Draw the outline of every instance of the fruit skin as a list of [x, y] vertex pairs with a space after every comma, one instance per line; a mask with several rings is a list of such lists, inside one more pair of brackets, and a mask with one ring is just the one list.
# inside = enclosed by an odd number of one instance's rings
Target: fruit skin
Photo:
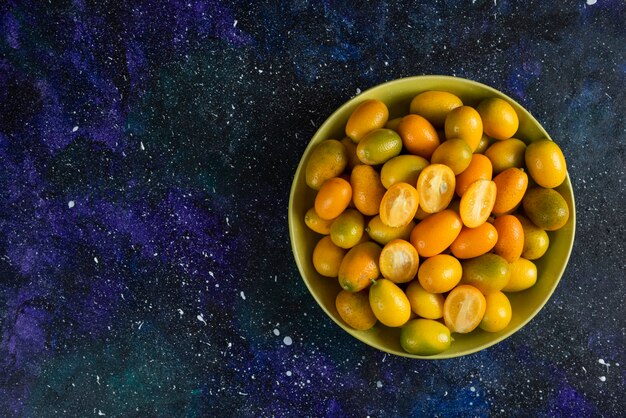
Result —
[[387, 122], [384, 126], [384, 128], [393, 130], [397, 132], [397, 128], [400, 123], [402, 119], [402, 117], [398, 117], [387, 121]]
[[405, 324], [409, 320], [411, 313], [410, 303], [406, 295], [398, 286], [388, 279], [380, 279], [375, 281], [370, 288], [369, 293], [369, 301], [373, 312], [377, 319], [383, 324], [390, 327], [399, 327]]
[[415, 247], [421, 257], [431, 257], [442, 252], [456, 239], [462, 228], [462, 224], [460, 216], [452, 210], [448, 209], [432, 215], [417, 224], [411, 233], [410, 241]]
[[350, 179], [350, 183], [352, 188], [352, 200], [356, 208], [364, 215], [369, 216], [373, 216], [378, 214], [381, 200], [386, 191], [380, 180], [380, 176], [376, 170], [371, 166], [367, 165], [357, 165], [352, 171]]
[[526, 166], [533, 180], [540, 186], [546, 188], [554, 188], [562, 184], [566, 177], [567, 173], [567, 169], [564, 156], [559, 146], [554, 142], [548, 139], [544, 139], [530, 143], [525, 152], [525, 158]]
[[415, 114], [411, 114], [402, 118], [397, 128], [398, 133], [402, 139], [402, 142], [406, 150], [411, 154], [417, 155], [429, 160], [435, 149], [440, 145], [440, 140], [437, 132], [427, 119]]
[[497, 190], [496, 195], [496, 199], [492, 211], [494, 215], [499, 216], [513, 212], [521, 202], [528, 187], [528, 177], [525, 172], [517, 168], [509, 168], [496, 176], [493, 180], [496, 185]]
[[429, 165], [429, 161], [422, 157], [415, 155], [399, 155], [389, 160], [382, 166], [380, 175], [382, 184], [387, 189], [396, 183], [403, 182], [415, 185], [422, 170]]
[[461, 197], [470, 185], [477, 180], [492, 180], [493, 170], [491, 161], [485, 156], [481, 154], [473, 154], [472, 158], [468, 167], [461, 173], [456, 176], [456, 182], [455, 191], [458, 196]]
[[348, 162], [348, 157], [346, 149], [342, 143], [334, 139], [330, 139], [322, 142], [315, 147], [312, 151], [305, 170], [306, 185], [315, 190], [320, 190], [324, 182], [329, 179], [340, 175], [346, 167]]
[[443, 311], [444, 297], [442, 294], [430, 293], [423, 289], [418, 280], [413, 280], [407, 287], [405, 292], [410, 302], [412, 310], [415, 314], [427, 319], [438, 319], [443, 317]]
[[445, 293], [453, 289], [460, 281], [462, 277], [462, 267], [460, 262], [454, 257], [447, 254], [439, 254], [424, 260], [418, 271], [418, 280], [422, 288], [427, 292], [435, 294]]
[[343, 290], [337, 294], [335, 305], [340, 316], [346, 324], [355, 329], [364, 331], [370, 329], [376, 324], [377, 320], [370, 306], [368, 292], [365, 290], [357, 292], [350, 292]]
[[509, 264], [509, 268], [511, 272], [509, 281], [506, 286], [501, 290], [504, 292], [517, 292], [525, 290], [533, 286], [537, 280], [537, 269], [535, 264], [531, 261], [524, 258], [521, 258]]
[[366, 100], [357, 107], [350, 116], [346, 124], [346, 134], [353, 142], [357, 143], [369, 132], [375, 129], [381, 128], [387, 123], [389, 115], [388, 108], [382, 101], [374, 99]]
[[477, 257], [490, 251], [495, 246], [498, 239], [498, 233], [494, 225], [486, 222], [475, 228], [469, 228], [464, 226], [455, 240], [450, 247], [451, 252], [456, 258], [465, 259]]
[[380, 205], [380, 219], [387, 226], [396, 228], [405, 226], [412, 221], [418, 208], [419, 202], [419, 195], [416, 189], [407, 183], [400, 182], [393, 185], [387, 190], [382, 199]]
[[505, 140], [513, 136], [519, 127], [519, 119], [515, 110], [509, 103], [502, 99], [498, 98], [489, 98], [484, 100], [478, 105], [477, 110], [482, 119], [484, 132], [491, 137], [498, 140]]
[[419, 206], [417, 212], [416, 210], [415, 219], [420, 220], [420, 221], [425, 219], [426, 218], [431, 215], [431, 214], [424, 211], [422, 206]]
[[523, 198], [522, 203], [524, 211], [527, 216], [534, 224], [547, 231], [554, 231], [563, 227], [567, 222], [569, 218], [569, 209], [567, 203], [560, 193], [552, 189], [546, 189], [539, 187], [535, 187], [528, 190]]
[[339, 283], [342, 288], [350, 292], [357, 292], [370, 286], [372, 281], [379, 277], [380, 273], [378, 264], [381, 250], [380, 246], [370, 241], [358, 244], [349, 250], [343, 259], [339, 267], [338, 278]]
[[383, 164], [388, 160], [400, 154], [402, 147], [402, 141], [399, 135], [393, 130], [381, 128], [369, 132], [361, 139], [357, 146], [357, 155], [359, 159], [363, 164], [374, 165]]
[[328, 235], [320, 239], [316, 245], [313, 252], [313, 264], [316, 271], [321, 275], [327, 277], [337, 277], [340, 265], [346, 252], [347, 251], [335, 245]]
[[383, 247], [379, 260], [379, 266], [382, 276], [396, 283], [406, 283], [413, 279], [417, 273], [419, 265], [419, 256], [415, 248], [409, 242], [399, 239], [391, 241]]
[[348, 249], [353, 247], [359, 243], [364, 235], [364, 217], [359, 211], [350, 208], [345, 210], [342, 214], [335, 219], [330, 228], [330, 238], [334, 244], [341, 248]]
[[410, 106], [410, 113], [419, 115], [427, 119], [434, 127], [439, 128], [443, 127], [445, 122], [446, 117], [450, 111], [458, 107], [463, 106], [462, 100], [452, 93], [441, 91], [426, 91], [415, 96], [412, 100]]
[[483, 125], [479, 114], [474, 108], [467, 106], [462, 106], [454, 109], [448, 113], [445, 122], [445, 134], [447, 139], [458, 138], [463, 139], [470, 147], [473, 152], [476, 149], [480, 143], [483, 133]]
[[472, 159], [472, 151], [469, 145], [464, 140], [453, 138], [441, 143], [433, 153], [431, 157], [431, 162], [434, 164], [443, 164], [451, 168], [454, 174], [457, 175], [467, 169]]
[[475, 228], [483, 224], [489, 217], [495, 204], [497, 195], [497, 187], [495, 181], [483, 180], [477, 180], [468, 188], [461, 198], [459, 207], [459, 211], [463, 224], [470, 228]]
[[521, 223], [518, 218], [512, 215], [504, 215], [498, 217], [494, 220], [493, 225], [497, 231], [498, 235], [497, 241], [494, 247], [494, 253], [504, 258], [507, 262], [512, 263], [519, 259], [524, 248], [524, 231]]
[[334, 177], [326, 181], [317, 194], [315, 198], [314, 208], [319, 217], [326, 220], [332, 219], [337, 217], [347, 208], [351, 201], [352, 193], [352, 189], [349, 182], [342, 178], [338, 177]]
[[454, 195], [454, 191], [456, 184], [456, 178], [453, 171], [448, 166], [441, 164], [431, 164], [422, 170], [418, 178], [417, 184], [416, 188], [419, 194], [420, 207], [427, 213], [436, 213], [441, 211], [449, 205]]
[[476, 154], [483, 154], [488, 148], [491, 142], [490, 138], [487, 136], [483, 134], [476, 149], [473, 152]]
[[430, 319], [414, 319], [405, 324], [402, 328], [400, 338], [401, 345], [406, 352], [417, 355], [429, 356], [440, 353], [448, 349], [451, 344], [450, 330], [444, 325], [437, 321]]
[[510, 272], [508, 264], [505, 259], [497, 255], [491, 253], [487, 253], [475, 258], [463, 261], [462, 263], [463, 272], [461, 282], [475, 287], [484, 294], [487, 294], [498, 291], [505, 287], [509, 280], [510, 276]]
[[549, 248], [549, 237], [546, 231], [536, 225], [526, 217], [519, 215], [515, 215], [522, 225], [524, 233], [524, 247], [522, 251], [521, 257], [530, 260], [535, 260], [541, 258]]
[[[444, 322], [451, 332], [462, 333], [468, 333], [474, 330], [479, 325], [483, 318], [486, 310], [486, 300], [484, 295], [476, 288], [470, 285], [459, 285], [452, 290], [445, 299], [444, 306]], [[459, 324], [459, 320], [465, 321]]]
[[356, 145], [350, 138], [346, 137], [340, 141], [344, 146], [346, 150], [347, 160], [347, 164], [345, 169], [347, 172], [351, 172], [355, 166], [362, 164], [358, 157], [356, 153]]
[[524, 167], [524, 160], [526, 145], [523, 141], [515, 138], [510, 138], [505, 140], [495, 142], [487, 148], [484, 155], [488, 157], [492, 163], [493, 168], [493, 172], [497, 174], [509, 168], [515, 167], [520, 168]]
[[410, 234], [415, 225], [414, 221], [409, 222], [406, 226], [396, 228], [387, 226], [380, 220], [380, 216], [376, 216], [369, 221], [366, 231], [371, 238], [373, 240], [382, 245], [384, 245], [394, 239], [400, 239], [409, 240]]
[[306, 225], [312, 230], [317, 233], [324, 235], [328, 235], [330, 232], [330, 227], [333, 222], [336, 218], [331, 219], [327, 220], [320, 218], [316, 212], [314, 207], [311, 207], [305, 214], [304, 220]]
[[479, 325], [480, 328], [488, 332], [499, 332], [506, 328], [510, 323], [512, 316], [512, 310], [510, 302], [506, 295], [499, 291], [488, 294], [485, 296], [486, 302], [486, 309], [482, 320]]

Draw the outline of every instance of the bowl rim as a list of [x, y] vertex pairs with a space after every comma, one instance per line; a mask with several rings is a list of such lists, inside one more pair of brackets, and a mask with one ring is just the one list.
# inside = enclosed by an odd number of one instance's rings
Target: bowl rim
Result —
[[301, 156], [292, 181], [288, 206], [288, 218], [289, 234], [292, 252], [302, 280], [305, 284], [311, 296], [328, 317], [350, 335], [368, 346], [390, 354], [408, 358], [424, 360], [441, 360], [467, 356], [491, 347], [516, 333], [531, 321], [543, 308], [555, 291], [567, 267], [572, 251], [576, 233], [576, 208], [573, 187], [567, 170], [564, 184], [571, 201], [570, 216], [572, 223], [572, 235], [564, 262], [556, 274], [557, 278], [536, 309], [515, 327], [486, 343], [458, 352], [446, 354], [448, 350], [438, 354], [430, 356], [417, 355], [406, 352], [392, 351], [378, 344], [367, 341], [343, 323], [337, 320], [334, 316], [315, 296], [313, 289], [305, 278], [305, 272], [299, 256], [299, 250], [296, 245], [295, 240], [294, 223], [302, 221], [294, 218], [293, 204], [297, 181], [304, 167], [304, 159], [309, 153], [311, 148], [315, 146], [318, 141], [314, 141], [324, 128], [340, 113], [346, 108], [354, 104], [362, 96], [369, 92], [402, 83], [426, 81], [451, 81], [465, 83], [506, 98], [509, 101], [513, 103], [525, 113], [529, 120], [538, 126], [541, 133], [548, 139], [553, 141], [549, 134], [538, 120], [522, 105], [505, 93], [485, 84], [472, 80], [460, 77], [445, 75], [420, 75], [395, 79], [372, 86], [347, 100], [325, 119], [310, 139]]

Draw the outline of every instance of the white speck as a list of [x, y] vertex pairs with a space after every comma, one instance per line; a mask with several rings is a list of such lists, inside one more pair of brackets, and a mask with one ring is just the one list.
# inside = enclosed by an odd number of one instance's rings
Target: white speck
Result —
[[445, 391], [443, 397], [444, 395], [444, 397], [448, 395], [448, 393], [449, 392]]
[[472, 386], [471, 388], [470, 386], [470, 390], [471, 392], [475, 392], [476, 390], [476, 388]]
[[215, 276], [213, 272], [211, 271], [209, 271], [208, 274], [213, 278], [215, 278]]
[[583, 365], [582, 369], [586, 374], [587, 372], [587, 371], [585, 367]]
[[75, 201], [72, 200], [68, 202], [68, 208], [70, 208], [70, 209], [74, 207], [75, 205]]
[[274, 278], [274, 282], [277, 282], [277, 275], [275, 275]]
[[382, 388], [383, 385], [381, 381], [377, 381], [376, 383], [376, 387], [378, 388]]
[[599, 359], [598, 362], [602, 365], [606, 366], [607, 370], [607, 374], [608, 373], [610, 365], [610, 364], [606, 362], [602, 359]]
[[596, 4], [597, 0], [586, 0], [586, 4], [588, 5], [592, 5]]
[[204, 318], [203, 315], [204, 314], [199, 314], [198, 313], [197, 318], [199, 321], [204, 323], [204, 325], [207, 325], [207, 323]]
[[361, 93], [361, 89], [359, 87], [358, 89], [357, 87], [356, 92], [357, 95]]
[[74, 132], [78, 131], [79, 127], [78, 126], [74, 126], [72, 130], [72, 132]]
[[225, 219], [228, 226], [230, 226], [229, 219], [227, 216]]
[[386, 359], [386, 353], [383, 357], [382, 362], [384, 363]]
[[100, 385], [100, 378], [98, 374], [96, 377], [97, 384]]
[[278, 336], [280, 335], [280, 331], [278, 329], [274, 329], [273, 331], [274, 335]]
[[236, 27], [238, 23], [238, 20], [234, 20], [233, 27]]
[[98, 410], [98, 415], [101, 416], [105, 416], [106, 414], [101, 411], [101, 410]]
[[286, 374], [288, 376], [292, 376], [292, 372], [291, 371], [287, 371]]
[[178, 313], [179, 313], [181, 317], [183, 316], [184, 312], [182, 309], [178, 308]]
[[94, 261], [97, 265], [99, 262], [97, 257], [94, 257]]
[[293, 341], [291, 337], [287, 336], [285, 338], [284, 336], [283, 343], [288, 346], [292, 345]]
[[142, 321], [139, 323], [138, 330], [142, 330], [141, 329], [144, 323], [144, 321]]
[[606, 377], [604, 376], [600, 376], [599, 379], [600, 381], [604, 382], [606, 381]]
[[242, 392], [238, 392], [238, 394], [246, 396], [249, 394]]
[[241, 290], [240, 295], [243, 300], [247, 300], [246, 299], [245, 295], [243, 291], [242, 292]]
[[145, 151], [145, 147], [143, 142], [141, 140], [140, 145], [140, 149], [143, 151]]

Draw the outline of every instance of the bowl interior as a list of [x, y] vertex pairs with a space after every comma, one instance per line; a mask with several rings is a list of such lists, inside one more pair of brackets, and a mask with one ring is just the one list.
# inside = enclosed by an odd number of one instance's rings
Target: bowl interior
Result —
[[513, 310], [512, 319], [508, 327], [498, 333], [488, 333], [479, 329], [469, 334], [453, 334], [454, 341], [450, 349], [440, 354], [426, 357], [407, 353], [399, 346], [399, 328], [390, 328], [378, 323], [374, 328], [367, 331], [357, 331], [344, 324], [335, 307], [335, 297], [341, 289], [336, 279], [323, 277], [315, 271], [311, 258], [313, 248], [321, 236], [310, 230], [304, 223], [304, 217], [307, 210], [313, 206], [315, 194], [305, 183], [305, 167], [313, 147], [325, 139], [342, 139], [348, 117], [362, 101], [375, 98], [383, 101], [389, 107], [390, 119], [408, 114], [410, 100], [421, 92], [429, 90], [442, 90], [451, 92], [459, 96], [466, 105], [475, 106], [483, 99], [489, 97], [499, 97], [508, 101], [517, 111], [521, 125], [515, 136], [527, 143], [550, 136], [526, 110], [513, 100], [497, 90], [476, 82], [460, 78], [445, 76], [419, 76], [396, 80], [371, 88], [345, 103], [326, 120], [312, 138], [303, 155], [296, 172], [291, 189], [288, 217], [293, 254], [304, 282], [319, 305], [340, 327], [356, 338], [371, 346], [389, 353], [412, 358], [435, 359], [449, 358], [470, 354], [497, 343], [517, 331], [535, 316], [551, 296], [566, 267], [573, 244], [575, 229], [575, 211], [574, 198], [569, 176], [557, 190], [563, 195], [569, 206], [571, 215], [566, 225], [558, 231], [549, 232], [550, 245], [546, 254], [535, 262], [538, 269], [538, 279], [536, 285], [526, 291], [508, 294]]

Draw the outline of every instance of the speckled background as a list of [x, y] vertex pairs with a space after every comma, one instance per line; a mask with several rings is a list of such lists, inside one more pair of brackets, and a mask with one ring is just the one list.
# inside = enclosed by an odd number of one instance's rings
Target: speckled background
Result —
[[[626, 4], [623, 0], [513, 1], [500, 0], [389, 2], [362, 8], [343, 1], [240, 2], [198, 1], [31, 1], [4, 1], [0, 13], [0, 416], [136, 417], [265, 416], [623, 416], [626, 406], [626, 267], [626, 124]], [[395, 78], [424, 74], [451, 74], [477, 80], [506, 92], [531, 111], [561, 146], [567, 158], [577, 200], [577, 236], [569, 266], [552, 299], [530, 324], [507, 340], [478, 354], [447, 361], [414, 361], [379, 353], [342, 332], [317, 306], [301, 280], [291, 254], [286, 216], [290, 182], [310, 136], [334, 109], [360, 91]]]

